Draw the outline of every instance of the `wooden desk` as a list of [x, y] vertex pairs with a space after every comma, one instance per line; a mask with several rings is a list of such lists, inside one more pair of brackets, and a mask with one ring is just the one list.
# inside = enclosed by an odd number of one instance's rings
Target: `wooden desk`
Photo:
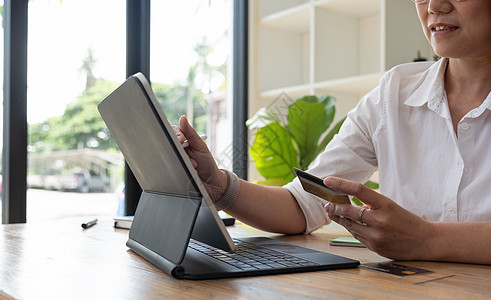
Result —
[[[402, 264], [432, 270], [433, 274], [401, 277], [360, 268], [306, 273], [214, 280], [195, 281], [174, 279], [144, 260], [125, 246], [128, 230], [113, 229], [111, 220], [103, 221], [91, 228], [82, 231], [79, 220], [71, 222], [45, 223], [14, 225], [0, 225], [0, 298], [41, 299], [159, 299], [238, 299], [321, 299], [372, 298], [382, 299], [419, 298], [432, 298], [479, 299], [491, 297], [491, 268], [487, 266], [449, 263], [423, 262], [402, 262]], [[276, 236], [258, 231], [244, 225], [239, 224], [229, 229], [233, 236], [245, 236], [268, 235], [293, 243], [359, 260], [363, 263], [388, 261], [366, 249], [328, 246], [328, 241], [340, 234], [329, 230], [329, 226], [310, 235], [288, 236]]]

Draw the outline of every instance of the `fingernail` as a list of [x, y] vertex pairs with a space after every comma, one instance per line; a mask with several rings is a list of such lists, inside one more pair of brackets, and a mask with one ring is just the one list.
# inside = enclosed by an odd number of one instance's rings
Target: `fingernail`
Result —
[[329, 202], [324, 206], [326, 211], [329, 212], [334, 212], [334, 204], [333, 204], [330, 202]]
[[323, 182], [325, 184], [323, 185], [329, 186], [330, 182], [331, 184], [332, 179], [330, 177], [326, 177], [328, 178], [325, 178]]

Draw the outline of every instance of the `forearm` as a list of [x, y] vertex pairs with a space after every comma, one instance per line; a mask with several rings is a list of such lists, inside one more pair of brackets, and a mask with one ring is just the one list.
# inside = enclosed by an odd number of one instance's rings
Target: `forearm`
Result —
[[290, 234], [297, 234], [305, 231], [306, 223], [304, 215], [292, 194], [286, 188], [265, 186], [254, 184], [240, 179], [240, 187], [238, 196], [235, 202], [226, 212], [232, 215], [238, 219], [252, 226], [266, 231]]
[[444, 222], [439, 223], [433, 223], [433, 229], [432, 236], [428, 239], [430, 243], [429, 247], [430, 248], [428, 260], [446, 261], [482, 264], [491, 264], [491, 222], [456, 222], [452, 223]]

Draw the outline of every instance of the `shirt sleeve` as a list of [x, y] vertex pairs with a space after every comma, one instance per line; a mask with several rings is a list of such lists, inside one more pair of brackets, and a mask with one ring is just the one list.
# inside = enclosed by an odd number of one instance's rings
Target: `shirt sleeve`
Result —
[[[380, 105], [380, 89], [376, 88], [364, 97], [359, 103], [356, 108], [350, 111], [339, 132], [327, 146], [325, 150], [317, 157], [309, 168], [308, 172], [318, 177], [323, 178], [330, 176], [334, 176], [363, 183], [367, 181], [377, 168], [377, 160], [371, 137], [378, 129], [382, 123], [383, 109]], [[324, 225], [328, 224], [330, 221], [323, 207], [327, 201], [304, 191], [298, 178], [295, 179], [284, 187], [290, 191], [297, 201], [305, 216], [307, 225], [304, 233], [310, 233]]]

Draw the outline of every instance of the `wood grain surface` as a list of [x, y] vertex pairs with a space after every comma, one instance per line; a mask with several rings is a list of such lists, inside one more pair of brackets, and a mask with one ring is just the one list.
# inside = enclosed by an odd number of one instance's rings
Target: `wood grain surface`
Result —
[[[89, 229], [82, 229], [80, 220], [54, 222], [0, 225], [0, 299], [234, 299], [351, 299], [355, 298], [370, 299], [489, 299], [491, 295], [491, 270], [490, 266], [418, 261], [406, 261], [397, 263], [429, 270], [435, 273], [402, 277], [361, 268], [256, 277], [196, 281], [175, 279], [153, 266], [125, 246], [129, 230], [112, 228], [112, 220], [104, 220]], [[233, 237], [256, 236], [268, 236], [307, 247], [359, 260], [361, 263], [384, 262], [388, 260], [365, 248], [336, 247], [328, 245], [329, 240], [347, 233], [330, 225], [310, 235], [285, 236], [266, 233], [239, 223], [229, 228]]]

